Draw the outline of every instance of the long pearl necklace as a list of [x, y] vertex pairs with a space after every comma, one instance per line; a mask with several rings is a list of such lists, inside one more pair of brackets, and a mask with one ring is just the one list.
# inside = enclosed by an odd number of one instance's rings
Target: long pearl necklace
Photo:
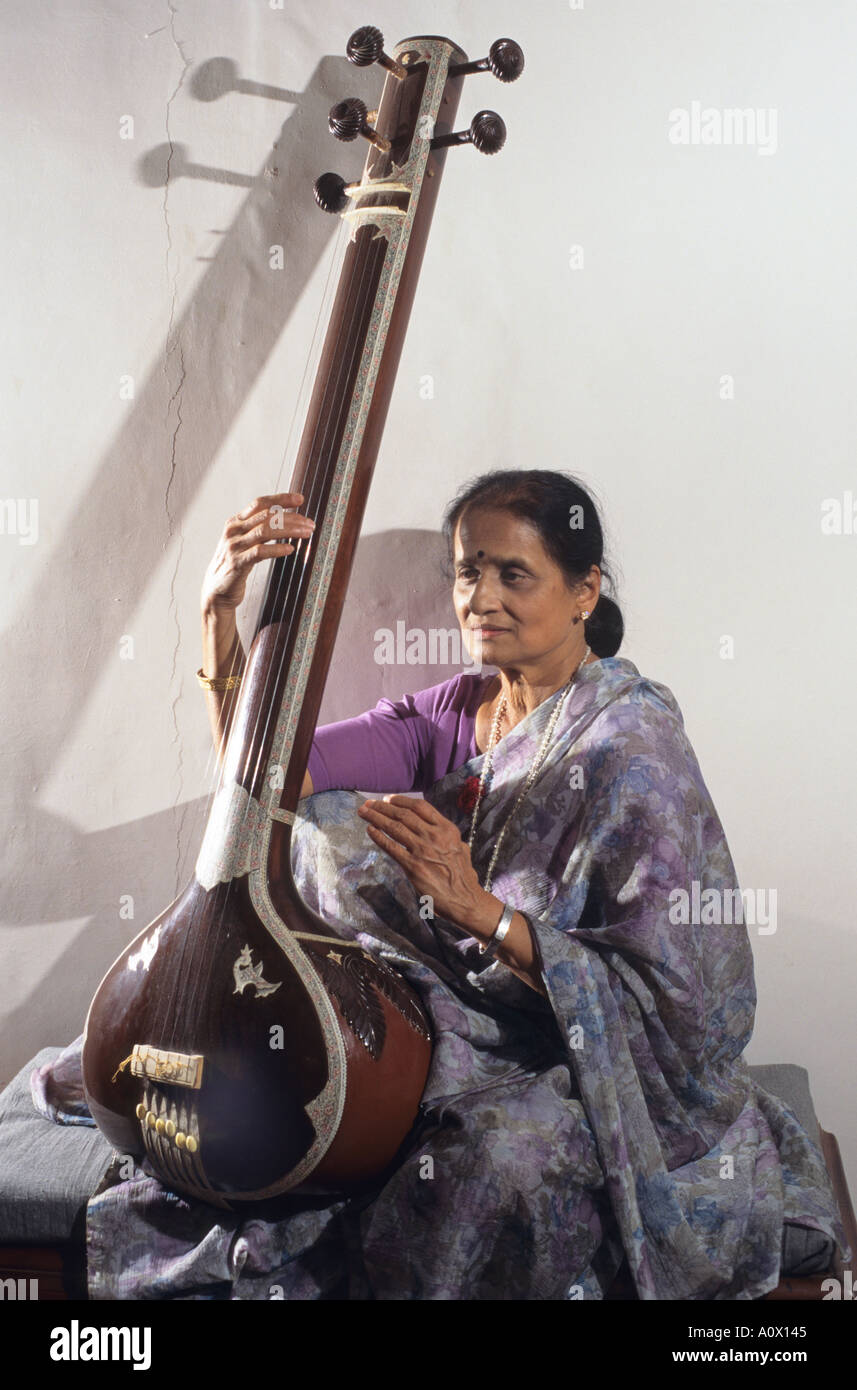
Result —
[[[551, 738], [563, 706], [580, 669], [591, 653], [588, 645], [580, 662], [565, 685], [561, 698], [557, 702], [529, 771], [526, 781], [502, 827], [495, 844], [483, 886], [484, 891], [490, 891], [494, 870], [505, 833], [536, 778], [546, 755]], [[499, 728], [507, 703], [504, 695], [493, 718], [487, 752], [480, 780], [467, 843], [471, 851], [479, 812], [486, 785], [493, 763], [494, 750], [499, 738]]]

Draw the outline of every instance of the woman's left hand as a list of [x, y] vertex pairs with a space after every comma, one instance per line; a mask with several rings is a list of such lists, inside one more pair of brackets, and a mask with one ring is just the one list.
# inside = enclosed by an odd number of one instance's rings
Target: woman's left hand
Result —
[[456, 826], [426, 801], [402, 795], [393, 795], [380, 800], [368, 800], [358, 808], [358, 814], [368, 822], [367, 830], [374, 843], [399, 864], [420, 896], [429, 895], [433, 901], [431, 910], [469, 932], [473, 919], [478, 917], [482, 899], [486, 897], [471, 863], [470, 851]]

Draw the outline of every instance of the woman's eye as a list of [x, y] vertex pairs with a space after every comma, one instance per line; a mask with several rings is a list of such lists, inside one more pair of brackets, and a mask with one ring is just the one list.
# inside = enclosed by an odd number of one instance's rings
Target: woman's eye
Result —
[[[478, 571], [472, 568], [462, 568], [457, 571], [457, 580], [465, 582], [470, 582], [474, 580], [478, 577]], [[523, 572], [515, 570], [503, 572], [503, 578], [504, 582], [515, 582], [526, 579], [528, 576]]]

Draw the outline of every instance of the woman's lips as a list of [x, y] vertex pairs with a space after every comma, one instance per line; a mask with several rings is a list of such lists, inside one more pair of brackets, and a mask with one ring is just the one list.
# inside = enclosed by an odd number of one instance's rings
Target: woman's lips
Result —
[[508, 629], [500, 628], [479, 627], [477, 628], [470, 629], [471, 631], [484, 636], [492, 636], [510, 631]]

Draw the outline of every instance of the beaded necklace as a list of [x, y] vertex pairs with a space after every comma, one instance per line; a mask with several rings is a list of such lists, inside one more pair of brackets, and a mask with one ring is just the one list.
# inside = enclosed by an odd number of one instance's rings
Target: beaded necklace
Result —
[[[529, 771], [526, 781], [502, 827], [495, 844], [483, 886], [486, 892], [490, 891], [494, 870], [505, 833], [536, 778], [546, 755], [551, 738], [563, 706], [581, 667], [591, 653], [588, 645], [580, 662], [566, 684], [561, 697], [557, 702]], [[471, 851], [479, 812], [486, 785], [493, 763], [494, 750], [499, 738], [499, 728], [507, 703], [505, 694], [493, 718], [488, 747], [473, 810], [469, 835], [467, 843]]]

